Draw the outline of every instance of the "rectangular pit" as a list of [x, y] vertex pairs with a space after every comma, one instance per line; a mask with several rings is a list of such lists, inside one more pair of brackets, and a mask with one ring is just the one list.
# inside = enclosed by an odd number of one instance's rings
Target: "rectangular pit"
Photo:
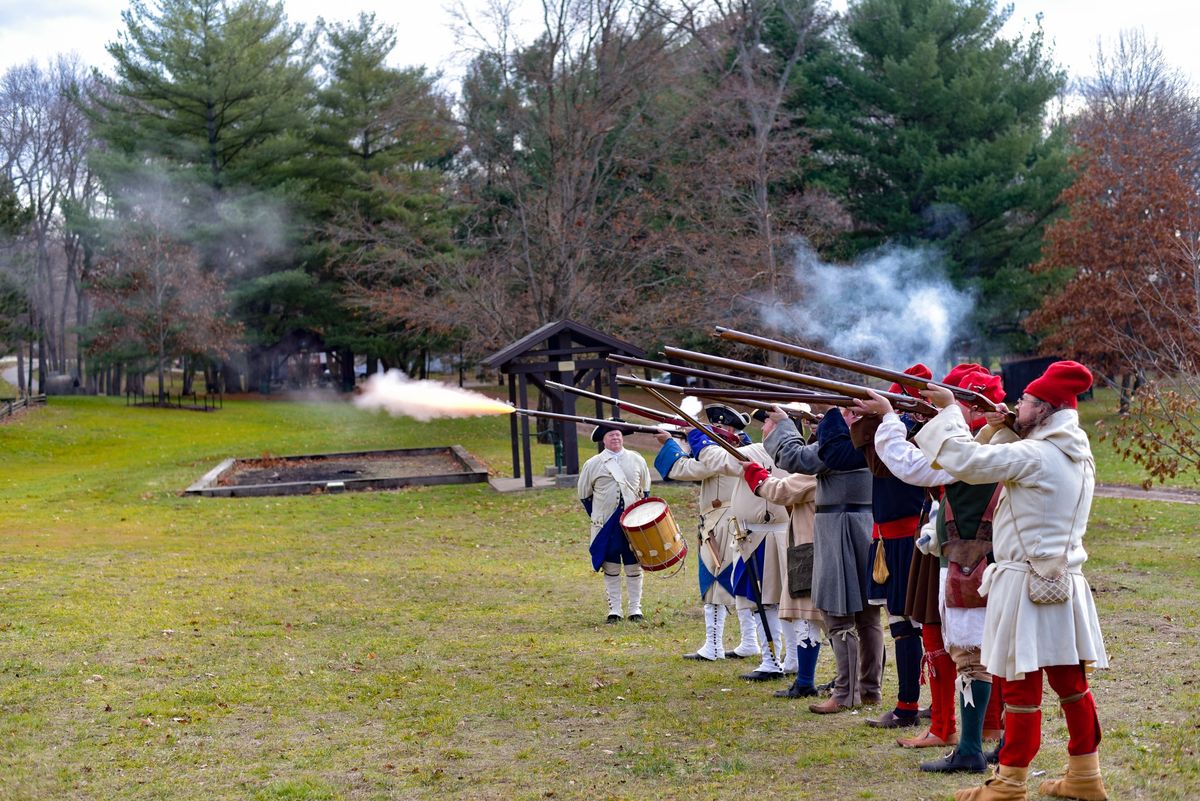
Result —
[[246, 497], [389, 489], [420, 485], [477, 483], [487, 481], [487, 468], [459, 445], [435, 447], [252, 458], [226, 459], [185, 490], [183, 494], [222, 497]]

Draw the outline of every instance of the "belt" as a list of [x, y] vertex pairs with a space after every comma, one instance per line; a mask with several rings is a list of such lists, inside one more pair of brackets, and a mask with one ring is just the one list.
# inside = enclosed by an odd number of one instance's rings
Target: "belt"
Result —
[[911, 537], [920, 529], [920, 515], [915, 515], [881, 523], [877, 523], [873, 526], [872, 539], [901, 539]]
[[869, 503], [864, 504], [858, 503], [815, 505], [815, 513], [849, 513], [872, 512], [873, 506]]

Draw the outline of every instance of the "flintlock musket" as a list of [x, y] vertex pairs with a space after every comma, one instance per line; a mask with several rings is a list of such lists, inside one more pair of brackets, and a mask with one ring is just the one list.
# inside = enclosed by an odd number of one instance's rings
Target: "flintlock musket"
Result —
[[871, 390], [863, 386], [811, 376], [791, 371], [668, 346], [663, 349], [667, 356], [714, 366], [746, 371], [783, 381], [810, 386], [855, 398], [866, 400], [871, 397], [870, 391], [888, 399], [895, 408], [929, 417], [935, 416], [938, 410], [926, 401], [907, 395], [885, 391]]
[[985, 412], [1001, 412], [1001, 406], [977, 391], [936, 381], [929, 381], [903, 372], [845, 358], [773, 339], [731, 329], [716, 325], [716, 335], [722, 339], [748, 345], [856, 373], [886, 380], [912, 389], [923, 390], [931, 383], [951, 391], [956, 399]]

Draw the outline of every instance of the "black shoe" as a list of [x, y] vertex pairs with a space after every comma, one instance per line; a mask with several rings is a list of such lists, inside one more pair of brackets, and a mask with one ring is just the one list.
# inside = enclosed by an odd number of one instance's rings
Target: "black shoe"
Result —
[[[733, 650], [728, 650], [730, 651], [726, 651], [726, 659], [733, 659], [737, 660], [749, 658], [749, 657], [741, 655], [737, 653]], [[758, 657], [758, 654], [753, 655]]]
[[644, 619], [643, 615], [639, 613], [640, 614], [631, 614], [628, 618], [630, 622], [638, 623], [643, 621]]
[[867, 720], [867, 725], [876, 728], [892, 728], [913, 727], [919, 725], [919, 719], [918, 715], [904, 716], [897, 715], [894, 710], [885, 713], [878, 718]]
[[781, 672], [775, 672], [761, 671], [757, 669], [749, 673], [741, 675], [741, 678], [750, 681], [766, 681], [783, 679], [786, 675]]
[[693, 652], [682, 655], [682, 658], [687, 660], [710, 661], [718, 661], [707, 657], [702, 655], [698, 652]]
[[606, 619], [606, 624], [613, 624], [621, 622], [623, 618], [621, 615], [613, 614], [609, 614]]
[[983, 773], [987, 771], [987, 762], [983, 753], [967, 754], [960, 754], [957, 749], [941, 759], [920, 763], [920, 770], [926, 772], [949, 773]]
[[918, 718], [922, 719], [931, 720], [932, 718], [932, 712], [931, 707], [926, 707], [918, 710]]
[[813, 697], [817, 696], [817, 689], [811, 685], [801, 685], [794, 682], [790, 687], [784, 690], [774, 692], [774, 697], [794, 698]]

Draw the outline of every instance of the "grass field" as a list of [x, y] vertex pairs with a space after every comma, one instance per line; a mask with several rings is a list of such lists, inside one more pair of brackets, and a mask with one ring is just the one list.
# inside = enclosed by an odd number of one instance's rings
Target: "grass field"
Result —
[[[232, 401], [214, 414], [131, 408], [114, 399], [70, 397], [0, 427], [0, 799], [727, 799], [943, 799], [965, 780], [917, 774], [918, 754], [898, 749], [889, 734], [865, 728], [861, 714], [819, 718], [738, 678], [739, 663], [694, 664], [677, 658], [699, 644], [703, 626], [695, 600], [694, 561], [676, 578], [648, 577], [645, 625], [604, 626], [601, 582], [587, 569], [584, 518], [569, 489], [500, 495], [481, 485], [301, 497], [222, 499], [180, 497], [178, 492], [224, 457], [460, 443], [504, 476], [510, 470], [506, 420], [495, 418], [421, 424], [364, 414], [344, 404]], [[1102, 758], [1112, 798], [1172, 801], [1200, 796], [1200, 614], [1199, 507], [1101, 499], [1093, 509], [1088, 568], [1114, 668], [1093, 676], [1105, 731]], [[1065, 727], [1048, 701], [1043, 749], [1033, 768], [1054, 773], [1065, 760]], [[696, 497], [689, 487], [665, 487], [663, 493], [684, 520]], [[1128, 472], [1098, 448], [1101, 480], [1120, 480]], [[541, 445], [534, 465], [552, 462], [550, 448]], [[823, 680], [833, 671], [827, 652], [818, 667]]]

